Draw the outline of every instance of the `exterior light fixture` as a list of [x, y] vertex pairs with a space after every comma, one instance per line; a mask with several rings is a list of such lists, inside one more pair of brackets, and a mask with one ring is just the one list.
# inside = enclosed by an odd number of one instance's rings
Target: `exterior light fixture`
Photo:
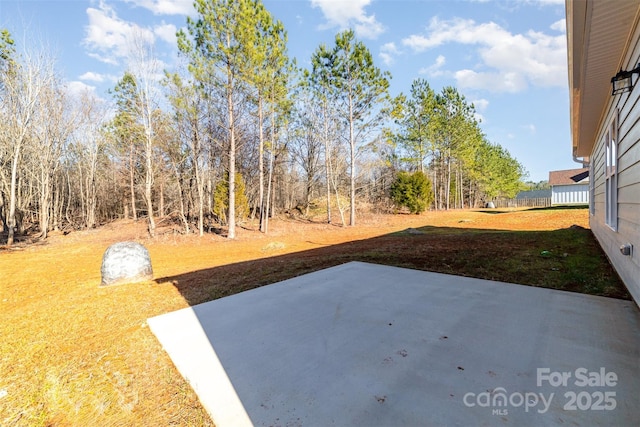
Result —
[[637, 67], [631, 70], [627, 71], [620, 70], [615, 76], [611, 78], [612, 88], [612, 96], [623, 93], [632, 91], [634, 85], [633, 78], [633, 74], [640, 74], [640, 62]]
[[625, 256], [631, 256], [633, 252], [633, 245], [630, 243], [626, 243], [620, 246], [620, 252]]

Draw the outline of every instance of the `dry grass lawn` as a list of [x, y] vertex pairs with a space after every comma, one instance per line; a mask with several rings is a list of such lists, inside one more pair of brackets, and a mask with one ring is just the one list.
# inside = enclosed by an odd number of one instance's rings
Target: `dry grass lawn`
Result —
[[[223, 296], [354, 259], [509, 281], [581, 291], [624, 298], [628, 297], [588, 231], [573, 228], [589, 240], [571, 243], [567, 229], [573, 224], [588, 228], [587, 209], [552, 209], [548, 210], [429, 212], [419, 216], [383, 215], [362, 217], [354, 229], [291, 219], [273, 220], [269, 235], [262, 235], [252, 225], [240, 229], [234, 242], [212, 233], [203, 237], [176, 235], [170, 227], [160, 230], [166, 233], [152, 240], [146, 236], [144, 222], [119, 221], [95, 230], [51, 236], [46, 242], [0, 249], [0, 426], [55, 426], [78, 425], [122, 426], [213, 425], [187, 383], [181, 377], [145, 323], [147, 318]], [[108, 245], [121, 240], [137, 240], [150, 250], [156, 281], [99, 288], [101, 256]], [[568, 260], [580, 260], [577, 253], [585, 250], [598, 267], [588, 275], [597, 277], [596, 282], [577, 276]], [[539, 256], [541, 249], [553, 253], [551, 260]]]

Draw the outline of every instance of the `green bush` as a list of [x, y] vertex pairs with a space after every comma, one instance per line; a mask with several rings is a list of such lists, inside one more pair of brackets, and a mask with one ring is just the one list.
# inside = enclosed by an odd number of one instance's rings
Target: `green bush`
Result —
[[398, 174], [395, 180], [391, 185], [390, 194], [392, 201], [399, 207], [407, 207], [411, 213], [418, 214], [425, 211], [432, 203], [434, 199], [432, 187], [430, 180], [424, 173], [418, 171], [410, 174], [401, 170]]
[[[214, 205], [213, 209], [214, 213], [222, 225], [227, 225], [229, 183], [228, 182], [228, 173], [225, 173], [225, 178], [217, 184], [214, 193]], [[248, 216], [249, 210], [248, 200], [245, 191], [245, 185], [242, 177], [240, 173], [235, 173], [235, 206], [236, 220], [243, 220]]]

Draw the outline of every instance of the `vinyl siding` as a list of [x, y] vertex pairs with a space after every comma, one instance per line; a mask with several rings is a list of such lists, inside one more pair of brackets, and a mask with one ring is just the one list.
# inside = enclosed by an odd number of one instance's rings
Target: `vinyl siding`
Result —
[[[636, 302], [640, 306], [640, 80], [632, 92], [610, 97], [610, 101], [599, 127], [598, 136], [590, 159], [594, 166], [595, 191], [593, 200], [595, 211], [590, 220], [592, 230], [612, 264], [626, 285]], [[615, 231], [605, 223], [605, 150], [604, 139], [616, 111], [619, 111], [619, 124], [617, 172], [617, 192], [618, 214], [617, 227]], [[633, 35], [624, 59], [622, 67], [626, 69], [635, 68], [640, 57], [640, 25]], [[619, 250], [620, 246], [629, 242], [634, 246], [632, 256], [623, 256]]]
[[555, 205], [582, 204], [589, 204], [589, 184], [576, 184], [574, 185], [557, 185], [552, 187], [552, 199], [551, 203]]

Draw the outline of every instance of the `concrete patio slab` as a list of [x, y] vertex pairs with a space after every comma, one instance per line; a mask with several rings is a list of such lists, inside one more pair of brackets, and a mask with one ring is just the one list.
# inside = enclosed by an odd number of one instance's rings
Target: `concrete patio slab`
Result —
[[640, 312], [633, 302], [356, 262], [331, 268], [149, 319], [149, 326], [219, 427], [250, 425], [277, 426], [558, 425], [640, 426]]

